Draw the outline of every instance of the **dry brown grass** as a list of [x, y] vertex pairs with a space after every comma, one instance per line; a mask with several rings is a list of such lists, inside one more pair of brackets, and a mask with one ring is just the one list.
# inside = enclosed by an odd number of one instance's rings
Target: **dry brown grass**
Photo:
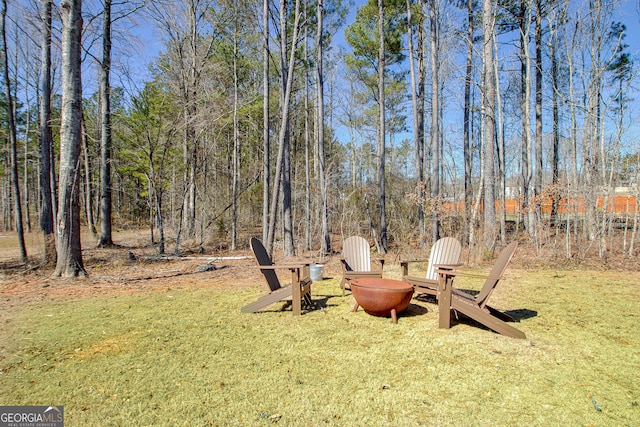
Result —
[[[53, 404], [64, 405], [68, 426], [127, 425], [321, 425], [367, 426], [466, 425], [581, 425], [640, 426], [640, 306], [640, 271], [524, 268], [516, 261], [491, 299], [495, 306], [525, 315], [517, 327], [527, 333], [527, 340], [511, 340], [463, 321], [447, 331], [437, 328], [437, 306], [416, 298], [395, 326], [387, 319], [351, 312], [352, 296], [341, 297], [338, 262], [328, 262], [325, 281], [314, 284], [313, 296], [322, 308], [295, 319], [282, 303], [262, 314], [241, 314], [239, 308], [264, 293], [264, 284], [251, 260], [217, 262], [218, 270], [200, 273], [196, 268], [208, 261], [146, 261], [142, 257], [154, 250], [133, 244], [124, 250], [86, 250], [90, 279], [53, 280], [39, 270], [4, 269], [0, 289], [3, 310], [0, 319], [0, 405]], [[398, 278], [400, 272], [397, 263], [391, 262], [385, 276]], [[124, 255], [131, 250], [138, 258], [132, 262]], [[478, 283], [468, 280], [462, 286], [477, 287]]]

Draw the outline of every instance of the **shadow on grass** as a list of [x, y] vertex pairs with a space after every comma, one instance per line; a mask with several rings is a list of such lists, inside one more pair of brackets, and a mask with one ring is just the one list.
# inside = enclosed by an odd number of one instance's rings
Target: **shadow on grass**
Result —
[[[517, 322], [527, 319], [535, 317], [538, 315], [538, 311], [530, 310], [525, 308], [516, 309], [503, 311], [503, 313], [514, 319]], [[424, 302], [437, 305], [438, 303], [436, 297], [433, 295], [424, 294], [420, 294], [414, 297], [414, 299]], [[479, 291], [461, 289], [462, 291], [467, 293], [471, 295], [475, 295], [479, 294]]]
[[330, 299], [331, 300], [335, 298], [342, 298], [335, 295], [324, 295], [314, 294], [313, 296], [312, 294], [312, 299], [317, 309], [325, 309], [328, 307], [334, 307], [339, 305], [335, 303], [330, 303]]
[[[339, 304], [328, 302], [332, 299], [338, 297], [335, 295], [324, 295], [312, 294], [312, 301], [315, 307], [309, 307], [303, 302], [302, 311], [303, 314], [309, 313], [318, 310], [323, 310], [329, 307], [335, 307]], [[292, 301], [289, 299], [276, 302], [269, 306], [257, 311], [252, 314], [263, 313], [273, 313], [291, 311]]]
[[[485, 325], [473, 319], [472, 319], [461, 313], [455, 312], [455, 314], [452, 318], [452, 325], [459, 324], [464, 324], [472, 326], [484, 330], [491, 331], [491, 329]], [[535, 317], [537, 316], [537, 311], [522, 308], [524, 309], [507, 310], [502, 313], [513, 318], [514, 322], [518, 323], [522, 320]]]
[[517, 309], [504, 311], [505, 314], [513, 318], [517, 322], [527, 319], [531, 318], [536, 317], [538, 313], [537, 311], [521, 308], [522, 309]]
[[405, 317], [414, 317], [424, 315], [428, 313], [430, 311], [426, 307], [419, 305], [411, 303], [410, 303], [406, 309], [400, 314], [400, 316]]

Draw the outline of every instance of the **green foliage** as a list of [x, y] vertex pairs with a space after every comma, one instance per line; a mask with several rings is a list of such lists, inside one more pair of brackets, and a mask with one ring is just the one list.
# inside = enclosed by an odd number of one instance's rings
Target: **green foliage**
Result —
[[[369, 0], [365, 5], [358, 9], [355, 22], [345, 29], [345, 39], [353, 47], [353, 58], [363, 64], [367, 63], [374, 67], [377, 61], [379, 45], [378, 25], [378, 9], [377, 0]], [[402, 40], [406, 27], [405, 17], [406, 13], [406, 3], [399, 0], [384, 1], [384, 14], [385, 20], [384, 27], [385, 61], [388, 65], [401, 62], [404, 58]]]
[[611, 82], [618, 85], [619, 90], [615, 92], [614, 101], [621, 110], [631, 99], [623, 88], [633, 78], [634, 64], [631, 55], [627, 50], [630, 46], [623, 42], [626, 37], [626, 26], [619, 22], [612, 22], [611, 27], [607, 35], [608, 40], [614, 45], [614, 51], [611, 59], [607, 67], [607, 71], [611, 72]]

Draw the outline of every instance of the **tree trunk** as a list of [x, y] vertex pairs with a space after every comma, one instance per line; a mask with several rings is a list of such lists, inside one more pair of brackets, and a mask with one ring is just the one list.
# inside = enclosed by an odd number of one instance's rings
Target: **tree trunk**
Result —
[[82, 143], [84, 179], [85, 183], [84, 187], [85, 191], [85, 211], [87, 222], [87, 226], [93, 238], [95, 239], [97, 235], [95, 227], [93, 203], [92, 200], [92, 189], [91, 168], [89, 156], [89, 147], [87, 139], [86, 124], [83, 116], [81, 125], [82, 133]]
[[[543, 151], [542, 147], [543, 141], [542, 102], [542, 82], [543, 78], [542, 67], [542, 0], [536, 0], [535, 31], [536, 66], [535, 79], [536, 85], [535, 108], [535, 120], [536, 124], [535, 145], [535, 158], [534, 191], [535, 196], [538, 197], [542, 194], [543, 176], [543, 161], [542, 157]], [[541, 221], [541, 201], [536, 202], [536, 222]]]
[[262, 223], [262, 239], [265, 243], [268, 237], [269, 221], [269, 209], [270, 203], [269, 199], [270, 175], [270, 151], [269, 128], [269, 95], [270, 91], [269, 78], [269, 59], [270, 55], [269, 48], [269, 0], [263, 0], [263, 174], [263, 200]]
[[103, 33], [103, 56], [101, 65], [100, 86], [101, 112], [101, 185], [100, 216], [101, 221], [100, 234], [98, 246], [103, 247], [113, 246], [112, 233], [112, 201], [111, 178], [111, 147], [112, 143], [111, 124], [110, 95], [111, 91], [110, 80], [111, 56], [111, 0], [104, 0]]
[[560, 134], [559, 97], [558, 92], [559, 84], [558, 61], [556, 53], [556, 34], [557, 22], [554, 21], [550, 23], [549, 53], [551, 61], [552, 95], [553, 136], [552, 160], [551, 164], [553, 192], [552, 201], [552, 205], [550, 217], [552, 225], [556, 225], [560, 198], [560, 193], [558, 188], [559, 180], [559, 160]]
[[440, 193], [440, 159], [441, 161], [440, 136], [439, 105], [440, 101], [439, 96], [439, 40], [438, 17], [438, 4], [436, 0], [431, 0], [429, 10], [430, 41], [431, 75], [431, 115], [430, 144], [432, 148], [432, 161], [431, 196], [434, 203], [434, 208], [432, 214], [432, 244], [436, 242], [440, 237], [439, 203]]
[[321, 192], [321, 205], [322, 249], [324, 254], [330, 254], [332, 249], [329, 232], [328, 215], [328, 196], [325, 146], [324, 125], [324, 92], [323, 59], [324, 52], [323, 43], [323, 0], [318, 0], [317, 11], [317, 31], [316, 38], [317, 48], [316, 59], [317, 117], [317, 125], [318, 127], [317, 138], [319, 173]]
[[51, 112], [51, 36], [52, 0], [43, 0], [41, 17], [42, 23], [41, 66], [40, 79], [41, 83], [39, 107], [40, 143], [40, 201], [41, 205], [40, 218], [40, 226], [44, 236], [44, 264], [49, 265], [54, 265], [56, 261], [56, 247], [54, 229], [54, 218], [55, 194], [52, 190], [54, 185], [54, 169], [52, 149]]
[[385, 136], [386, 132], [385, 121], [385, 98], [384, 94], [385, 56], [384, 31], [384, 0], [378, 0], [378, 36], [379, 40], [378, 59], [378, 106], [379, 110], [378, 125], [378, 133], [377, 137], [378, 141], [378, 173], [379, 195], [380, 241], [380, 248], [383, 255], [388, 251], [387, 233], [386, 210], [385, 169], [386, 152], [385, 147]]
[[[311, 147], [310, 110], [309, 100], [310, 96], [309, 89], [309, 73], [310, 69], [309, 54], [309, 41], [308, 26], [305, 25], [304, 34], [304, 62], [305, 66], [304, 71], [304, 154], [305, 182], [305, 229], [304, 250], [310, 253], [312, 249], [311, 239], [312, 229], [311, 200]], [[317, 136], [318, 132], [317, 128], [318, 124], [316, 119], [315, 135]], [[305, 7], [304, 18], [306, 22], [308, 17]]]
[[589, 24], [591, 50], [590, 54], [591, 66], [587, 90], [585, 107], [587, 112], [585, 126], [585, 144], [583, 156], [585, 175], [586, 230], [589, 241], [595, 241], [598, 236], [597, 189], [599, 182], [599, 172], [600, 163], [598, 146], [599, 128], [599, 119], [601, 95], [601, 61], [600, 54], [601, 36], [600, 32], [601, 18], [601, 0], [596, 0], [590, 3]]
[[233, 94], [234, 98], [233, 111], [233, 136], [232, 175], [232, 217], [231, 250], [236, 250], [237, 244], [237, 226], [238, 220], [237, 215], [238, 205], [237, 207], [238, 191], [240, 143], [239, 139], [238, 106], [238, 66], [237, 62], [238, 50], [237, 36], [238, 32], [238, 7], [237, 2], [234, 2], [233, 11], [234, 15], [233, 50]]
[[57, 227], [57, 263], [54, 276], [74, 277], [81, 274], [86, 275], [83, 264], [81, 246], [79, 202], [79, 156], [81, 140], [82, 100], [81, 61], [82, 0], [62, 0], [61, 5], [62, 29], [62, 91], [60, 153], [60, 172], [59, 181], [60, 195], [58, 204]]
[[[269, 252], [273, 251], [275, 236], [276, 220], [280, 188], [283, 192], [283, 210], [285, 214], [283, 227], [285, 234], [285, 257], [294, 256], [292, 221], [291, 215], [291, 193], [290, 182], [286, 182], [289, 178], [289, 172], [285, 170], [290, 166], [289, 160], [284, 158], [290, 155], [289, 146], [289, 129], [290, 103], [293, 84], [296, 47], [299, 32], [300, 10], [300, 0], [295, 0], [295, 15], [293, 30], [291, 51], [289, 53], [289, 60], [288, 67], [286, 58], [287, 52], [287, 38], [285, 29], [287, 25], [286, 0], [281, 0], [280, 6], [281, 38], [281, 83], [282, 87], [281, 100], [281, 121], [279, 133], [279, 148], [276, 162], [275, 179], [271, 200], [267, 243], [266, 247]], [[284, 203], [289, 203], [288, 207], [284, 207]], [[288, 190], [289, 194], [285, 194]]]
[[520, 50], [521, 72], [521, 93], [522, 135], [521, 168], [522, 190], [522, 200], [523, 218], [526, 230], [532, 237], [534, 232], [533, 214], [530, 208], [530, 201], [533, 191], [531, 187], [532, 171], [533, 166], [532, 161], [530, 105], [531, 90], [530, 67], [529, 42], [529, 33], [531, 22], [531, 13], [530, 0], [523, 0], [521, 4], [520, 29]]
[[471, 228], [475, 226], [471, 221], [471, 213], [473, 196], [471, 176], [472, 172], [472, 149], [471, 116], [471, 83], [473, 66], [474, 24], [474, 0], [468, 0], [467, 3], [467, 50], [466, 67], [464, 89], [463, 143], [464, 171], [464, 201], [465, 211], [464, 218], [467, 229], [463, 236], [470, 236]]
[[[494, 77], [496, 84], [496, 132], [498, 157], [497, 161], [498, 171], [498, 180], [499, 212], [500, 235], [501, 243], [506, 245], [506, 213], [505, 209], [506, 197], [506, 169], [505, 144], [503, 126], [504, 126], [501, 93], [499, 77], [499, 73], [497, 61], [494, 62]], [[494, 36], [494, 51], [497, 57], [498, 49], [496, 40]]]
[[[26, 230], [27, 234], [31, 232], [30, 207], [31, 202], [29, 188], [30, 183], [29, 164], [29, 143], [31, 131], [31, 114], [27, 114], [24, 135], [24, 139], [23, 178], [24, 200]], [[32, 73], [30, 67], [27, 71], [27, 76], [25, 86], [26, 95], [27, 99], [26, 106], [27, 111], [31, 112], [32, 109], [30, 97], [27, 88], [31, 86], [28, 76]]]
[[5, 85], [5, 91], [7, 110], [7, 117], [9, 132], [11, 159], [10, 158], [12, 183], [14, 193], [16, 230], [19, 242], [21, 261], [26, 263], [27, 259], [27, 254], [24, 236], [22, 206], [19, 179], [17, 148], [17, 139], [16, 126], [13, 107], [13, 96], [11, 92], [11, 87], [8, 68], [9, 66], [8, 62], [5, 25], [7, 12], [7, 7], [6, 0], [2, 0], [2, 8], [0, 12], [0, 40], [2, 44], [0, 48], [0, 54], [2, 57], [1, 65], [3, 70], [3, 78]]
[[484, 164], [484, 226], [483, 243], [486, 250], [494, 250], [496, 235], [495, 190], [495, 175], [494, 171], [495, 153], [495, 94], [493, 38], [495, 34], [495, 4], [493, 0], [483, 0], [483, 82], [484, 90], [483, 95], [484, 117], [484, 151], [485, 155]]
[[[415, 148], [416, 186], [416, 194], [418, 202], [417, 210], [418, 228], [418, 235], [420, 247], [424, 248], [426, 244], [425, 232], [424, 209], [424, 184], [423, 180], [424, 176], [424, 81], [418, 82], [420, 77], [424, 77], [423, 71], [424, 63], [422, 52], [424, 40], [422, 36], [423, 34], [423, 27], [422, 22], [417, 23], [418, 33], [418, 40], [417, 45], [414, 49], [413, 42], [413, 28], [414, 24], [412, 10], [413, 4], [411, 0], [407, 0], [408, 40], [409, 63], [410, 69], [413, 122], [413, 137]], [[417, 61], [419, 78], [416, 75], [416, 71], [414, 63], [414, 55], [417, 55]]]

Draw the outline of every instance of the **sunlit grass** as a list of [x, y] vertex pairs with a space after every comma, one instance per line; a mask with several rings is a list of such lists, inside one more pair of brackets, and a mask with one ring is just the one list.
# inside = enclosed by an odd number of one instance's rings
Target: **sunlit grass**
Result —
[[314, 284], [313, 296], [323, 308], [295, 318], [279, 303], [266, 313], [242, 314], [239, 308], [262, 294], [258, 286], [249, 290], [181, 289], [126, 295], [91, 297], [65, 301], [32, 303], [11, 314], [0, 335], [9, 345], [6, 358], [0, 360], [0, 405], [64, 405], [67, 426], [250, 425], [342, 425], [347, 426], [482, 425], [561, 425], [640, 425], [640, 304], [640, 273], [511, 270], [492, 298], [493, 305], [506, 309], [526, 309], [537, 314], [516, 325], [528, 335], [526, 341], [506, 338], [463, 322], [446, 331], [437, 328], [437, 306], [416, 300], [394, 326], [389, 319], [351, 312], [352, 296], [342, 297], [337, 278]]

